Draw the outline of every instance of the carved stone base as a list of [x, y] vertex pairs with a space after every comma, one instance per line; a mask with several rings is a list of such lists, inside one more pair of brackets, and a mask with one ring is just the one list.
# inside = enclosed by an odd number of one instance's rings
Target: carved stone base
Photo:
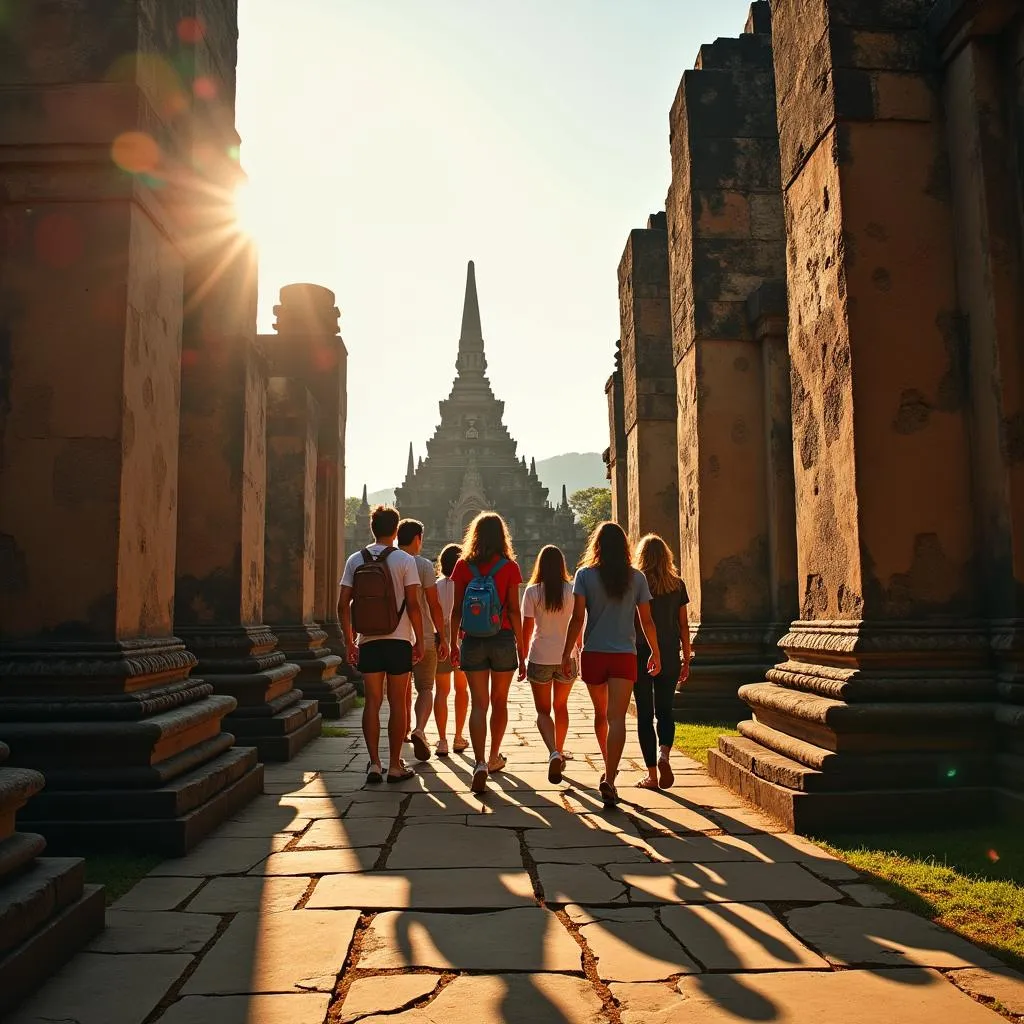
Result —
[[[41, 835], [14, 832], [15, 814], [45, 785], [41, 774], [30, 770], [0, 767], [0, 1018], [7, 1013], [104, 927], [104, 895], [102, 887], [84, 885], [84, 861], [78, 858], [40, 858], [46, 844]], [[8, 759], [9, 749], [0, 742], [0, 766]]]
[[253, 748], [233, 747], [234, 739], [221, 725], [238, 702], [201, 680], [187, 677], [196, 660], [175, 637], [166, 639], [90, 645], [0, 645], [0, 716], [14, 765], [39, 769], [47, 775], [47, 789], [25, 809], [23, 820], [33, 822], [53, 850], [126, 849], [181, 854], [262, 790], [262, 771]]
[[320, 624], [322, 629], [327, 633], [326, 645], [331, 652], [342, 659], [342, 665], [337, 674], [344, 676], [352, 684], [356, 696], [364, 698], [365, 692], [362, 674], [348, 659], [347, 647], [344, 640], [339, 622], [335, 619], [326, 621]]
[[289, 661], [299, 664], [300, 671], [296, 681], [306, 697], [318, 701], [320, 714], [327, 719], [339, 719], [355, 704], [355, 688], [339, 671], [342, 665], [342, 658], [330, 652], [325, 631], [315, 624], [302, 624], [297, 626], [274, 626], [281, 647]]
[[738, 625], [700, 623], [690, 631], [694, 654], [689, 679], [676, 694], [674, 702], [674, 719], [681, 722], [736, 722], [746, 714], [746, 707], [738, 694], [740, 687], [763, 679], [766, 672], [783, 656], [776, 643], [785, 630], [768, 624]]
[[265, 626], [182, 628], [182, 638], [199, 660], [197, 671], [218, 693], [233, 697], [238, 707], [224, 718], [224, 725], [241, 744], [256, 746], [260, 760], [287, 761], [319, 734], [319, 724], [309, 724], [317, 712], [316, 702], [303, 701], [304, 693], [293, 685], [300, 673], [300, 665], [286, 661], [286, 655], [278, 649], [278, 637]]
[[721, 737], [709, 760], [709, 773], [793, 828], [803, 830], [841, 825], [846, 828], [944, 820], [953, 812], [959, 820], [993, 813], [996, 762], [993, 756], [993, 680], [986, 661], [987, 632], [979, 627], [901, 624], [899, 628], [861, 622], [797, 623], [781, 642], [789, 658], [766, 674], [769, 681], [741, 687], [740, 695], [753, 711], [753, 719], [739, 724], [740, 738]]

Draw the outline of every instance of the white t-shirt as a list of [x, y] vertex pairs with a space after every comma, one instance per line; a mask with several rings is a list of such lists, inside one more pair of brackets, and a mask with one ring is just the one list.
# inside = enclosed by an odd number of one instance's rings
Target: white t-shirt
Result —
[[[396, 548], [387, 558], [386, 565], [392, 576], [397, 611], [405, 600], [405, 587], [410, 586], [420, 586], [420, 578], [414, 557]], [[393, 639], [405, 640], [411, 644], [415, 642], [415, 633], [407, 610], [404, 610], [396, 631], [386, 636], [366, 637], [365, 642]], [[361, 548], [347, 560], [341, 581], [342, 586], [353, 587], [355, 569], [364, 562]], [[374, 556], [378, 555], [385, 549], [385, 545], [375, 543], [367, 546], [367, 550]], [[360, 635], [356, 641], [363, 644], [364, 640]]]
[[427, 598], [427, 589], [436, 586], [437, 578], [434, 563], [421, 556], [414, 556], [421, 588], [420, 595], [420, 604], [424, 635], [424, 647], [428, 650], [435, 648], [434, 635], [434, 630]]
[[453, 580], [447, 577], [439, 577], [437, 580], [437, 590], [445, 625], [445, 635], [447, 638], [450, 633], [450, 624], [454, 601], [455, 584]]
[[523, 618], [534, 618], [535, 626], [528, 657], [529, 662], [539, 665], [557, 665], [561, 662], [567, 630], [573, 612], [574, 602], [571, 583], [565, 583], [562, 608], [557, 611], [549, 611], [545, 605], [543, 584], [536, 584], [526, 588], [523, 605]]

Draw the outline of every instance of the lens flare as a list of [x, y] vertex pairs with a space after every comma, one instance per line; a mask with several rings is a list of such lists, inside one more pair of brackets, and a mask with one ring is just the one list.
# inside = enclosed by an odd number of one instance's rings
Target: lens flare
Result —
[[217, 97], [217, 88], [215, 82], [209, 77], [204, 76], [196, 79], [193, 84], [193, 90], [194, 94], [198, 99], [211, 101]]
[[150, 174], [156, 169], [160, 161], [160, 148], [154, 139], [145, 132], [129, 131], [121, 134], [114, 141], [112, 148], [112, 159], [117, 166], [132, 174]]
[[201, 19], [194, 17], [185, 17], [177, 24], [177, 34], [180, 41], [187, 44], [194, 45], [200, 43], [203, 39], [205, 35], [205, 27]]
[[989, 849], [987, 852], [987, 856], [989, 860], [993, 863], [999, 862], [1000, 857], [997, 851], [993, 849]]

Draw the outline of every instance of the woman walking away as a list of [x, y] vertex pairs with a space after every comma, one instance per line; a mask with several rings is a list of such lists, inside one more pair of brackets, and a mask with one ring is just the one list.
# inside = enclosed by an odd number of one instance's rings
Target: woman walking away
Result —
[[[455, 736], [452, 749], [456, 754], [465, 751], [469, 745], [463, 735], [469, 704], [468, 682], [464, 672], [454, 667], [450, 657], [437, 665], [435, 680], [434, 715], [439, 737], [436, 752], [439, 757], [446, 757], [450, 754], [447, 740], [448, 700], [454, 674], [455, 700]], [[451, 576], [461, 551], [458, 544], [449, 544], [442, 550], [437, 563], [438, 576], [437, 589], [442, 609], [449, 652], [453, 649], [456, 639], [450, 635], [455, 586]]]
[[531, 684], [537, 715], [537, 726], [549, 753], [548, 779], [553, 783], [560, 783], [565, 764], [563, 753], [568, 727], [568, 698], [577, 673], [577, 663], [573, 660], [570, 674], [562, 674], [561, 656], [574, 605], [571, 585], [562, 551], [558, 547], [547, 545], [539, 552], [523, 602], [523, 625], [524, 643], [529, 649], [526, 676]]
[[685, 585], [677, 572], [672, 553], [663, 539], [654, 533], [641, 538], [637, 548], [637, 566], [646, 578], [652, 596], [651, 609], [661, 655], [660, 674], [652, 675], [646, 670], [651, 651], [644, 637], [638, 637], [638, 678], [633, 691], [636, 704], [638, 737], [648, 773], [636, 783], [640, 789], [670, 788], [675, 780], [670, 761], [674, 737], [673, 698], [678, 685], [688, 678], [691, 652], [687, 611], [688, 596]]
[[[463, 633], [458, 655], [453, 664], [464, 671], [468, 679], [471, 703], [469, 729], [476, 762], [471, 789], [479, 794], [485, 790], [488, 773], [502, 770], [508, 762], [500, 750], [508, 720], [507, 699], [512, 678], [518, 665], [521, 673], [525, 667], [519, 587], [522, 577], [511, 546], [506, 525], [500, 514], [479, 513], [469, 526], [462, 546], [461, 557], [451, 574], [455, 589], [451, 625], [452, 636]], [[490, 751], [488, 760], [484, 760], [488, 706], [490, 710]]]
[[660, 656], [657, 636], [650, 608], [651, 596], [645, 576], [632, 566], [628, 541], [620, 526], [611, 522], [603, 522], [592, 533], [573, 586], [574, 607], [562, 654], [563, 675], [571, 670], [571, 655], [586, 620], [586, 629], [581, 660], [581, 675], [588, 688], [595, 712], [594, 728], [605, 761], [605, 772], [600, 779], [600, 792], [605, 806], [615, 805], [619, 799], [615, 783], [625, 741], [625, 720], [634, 683], [637, 676], [637, 655], [634, 619], [637, 615], [651, 651], [647, 665], [648, 674], [656, 677], [660, 672]]

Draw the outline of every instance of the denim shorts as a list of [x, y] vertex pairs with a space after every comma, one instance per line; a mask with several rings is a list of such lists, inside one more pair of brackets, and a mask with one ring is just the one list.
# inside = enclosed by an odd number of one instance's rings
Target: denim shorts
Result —
[[514, 633], [510, 630], [503, 630], [492, 637], [464, 637], [460, 647], [460, 668], [465, 672], [487, 671], [508, 672], [518, 669], [519, 660]]
[[572, 683], [578, 675], [576, 660], [572, 658], [571, 667], [571, 674], [567, 676], [563, 675], [561, 665], [548, 665], [529, 662], [527, 670], [527, 678], [530, 683], [545, 684], [552, 682], [561, 683]]

